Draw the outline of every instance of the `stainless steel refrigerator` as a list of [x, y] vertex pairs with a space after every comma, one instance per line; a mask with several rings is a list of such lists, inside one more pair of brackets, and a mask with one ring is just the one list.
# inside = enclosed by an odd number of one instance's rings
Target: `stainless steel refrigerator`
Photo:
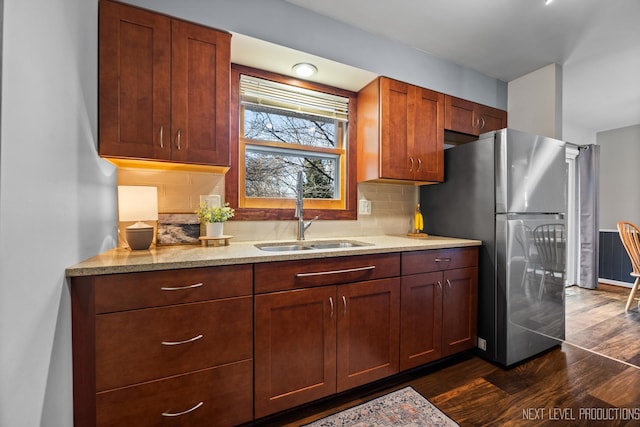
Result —
[[511, 129], [503, 129], [481, 135], [479, 140], [445, 149], [445, 183], [420, 187], [420, 201], [426, 232], [430, 234], [482, 240], [479, 269], [478, 354], [506, 366], [513, 365], [557, 345], [564, 338], [565, 214], [567, 206], [567, 171], [564, 142]]

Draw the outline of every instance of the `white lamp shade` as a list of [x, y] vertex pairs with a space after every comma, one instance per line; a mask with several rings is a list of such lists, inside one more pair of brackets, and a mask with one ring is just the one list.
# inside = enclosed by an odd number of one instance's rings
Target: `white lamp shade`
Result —
[[132, 221], [158, 221], [158, 206], [157, 187], [153, 186], [118, 186], [118, 201], [119, 221], [123, 222]]

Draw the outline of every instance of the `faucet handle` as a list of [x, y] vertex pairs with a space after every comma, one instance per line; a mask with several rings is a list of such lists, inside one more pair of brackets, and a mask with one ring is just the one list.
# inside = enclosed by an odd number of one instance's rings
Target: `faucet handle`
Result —
[[316, 216], [310, 220], [305, 224], [304, 225], [304, 230], [308, 229], [314, 221], [318, 220], [319, 218], [319, 216]]

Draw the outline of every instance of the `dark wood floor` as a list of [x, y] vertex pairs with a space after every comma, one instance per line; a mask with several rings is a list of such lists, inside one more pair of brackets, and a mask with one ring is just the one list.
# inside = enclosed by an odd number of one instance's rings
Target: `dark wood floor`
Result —
[[[410, 385], [462, 426], [640, 426], [640, 368], [632, 365], [640, 365], [640, 317], [636, 307], [625, 315], [624, 307], [628, 290], [601, 286], [599, 290], [589, 291], [573, 287], [566, 290], [567, 342], [534, 359], [507, 370], [470, 354], [463, 354], [440, 364], [398, 376], [392, 379], [346, 393], [338, 397], [316, 403], [256, 424], [262, 426], [299, 426], [397, 389]], [[637, 419], [621, 416], [609, 408], [620, 408]], [[602, 416], [612, 416], [604, 421]]]
[[630, 311], [625, 313], [624, 309], [630, 290], [623, 287], [600, 284], [597, 290], [590, 290], [573, 287], [567, 288], [565, 293], [566, 297], [566, 338], [568, 342], [599, 353], [640, 367], [640, 315], [636, 304], [632, 305]]

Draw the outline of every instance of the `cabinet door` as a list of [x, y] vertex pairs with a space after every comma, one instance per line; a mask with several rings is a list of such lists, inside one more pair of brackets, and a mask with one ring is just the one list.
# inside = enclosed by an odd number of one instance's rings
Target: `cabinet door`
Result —
[[171, 21], [167, 17], [120, 4], [100, 1], [99, 30], [99, 151], [101, 156], [126, 157], [169, 160], [170, 156], [169, 134], [170, 130], [170, 73]]
[[443, 322], [443, 356], [453, 354], [476, 346], [477, 335], [477, 297], [478, 267], [444, 271]]
[[479, 125], [480, 132], [487, 132], [502, 129], [507, 127], [507, 113], [506, 111], [482, 105], [477, 105]]
[[447, 95], [445, 97], [445, 129], [477, 136], [479, 134], [474, 111], [475, 103], [465, 100]]
[[411, 156], [408, 138], [410, 125], [414, 126], [409, 114], [412, 108], [414, 87], [405, 83], [381, 77], [380, 82], [381, 112], [380, 171], [380, 177], [390, 179], [412, 179], [411, 164]]
[[339, 392], [397, 373], [399, 369], [399, 322], [400, 278], [391, 278], [366, 282], [362, 282], [338, 286], [338, 359], [337, 372]]
[[174, 20], [172, 24], [172, 102], [171, 125], [172, 160], [177, 162], [207, 164], [226, 166], [230, 165], [229, 148], [229, 110], [230, 88], [230, 34], [193, 24]]
[[412, 126], [413, 134], [409, 136], [410, 146], [410, 156], [413, 160], [411, 166], [414, 179], [420, 181], [444, 181], [444, 175], [444, 95], [427, 89], [415, 87], [415, 107]]
[[442, 355], [442, 310], [443, 276], [441, 272], [428, 273], [411, 275], [402, 277], [401, 288], [401, 320], [400, 343], [400, 370], [405, 370], [439, 359]]
[[326, 396], [336, 392], [336, 327], [337, 305], [335, 301], [336, 288], [332, 286], [317, 288], [296, 290], [259, 295], [255, 297], [255, 344], [254, 349], [255, 371], [255, 417], [258, 418]]

